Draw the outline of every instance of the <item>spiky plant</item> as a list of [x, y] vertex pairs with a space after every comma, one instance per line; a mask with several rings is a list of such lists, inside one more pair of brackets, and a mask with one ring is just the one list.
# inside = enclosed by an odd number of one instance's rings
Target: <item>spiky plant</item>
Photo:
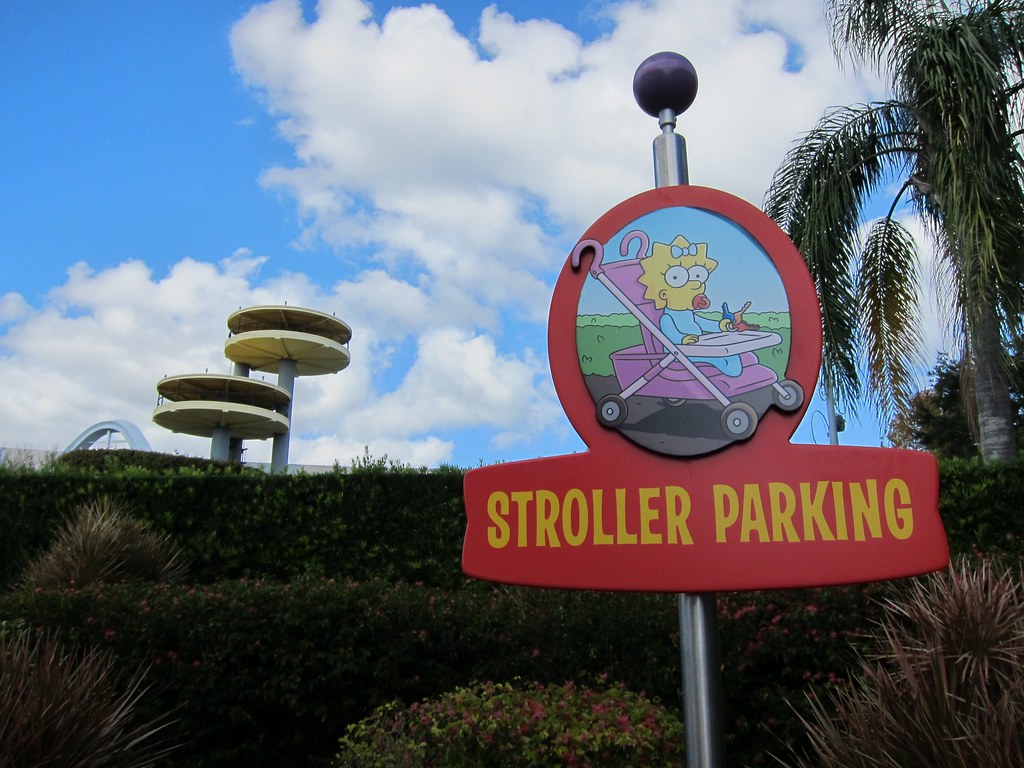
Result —
[[805, 722], [811, 742], [810, 754], [796, 755], [791, 763], [780, 759], [780, 764], [821, 768], [998, 768], [1024, 765], [1024, 638], [1024, 591], [1019, 570], [995, 569], [987, 562], [975, 567], [964, 563], [940, 574], [914, 583], [901, 598], [891, 601], [873, 639], [874, 651], [864, 656], [858, 674], [823, 700], [812, 699], [812, 715]]
[[11, 768], [138, 768], [152, 765], [175, 748], [167, 736], [170, 720], [166, 717], [147, 722], [136, 722], [135, 708], [145, 693], [144, 671], [140, 670], [123, 682], [119, 680], [110, 657], [94, 649], [78, 653], [67, 650], [52, 636], [33, 636], [27, 632], [15, 632], [0, 636], [0, 765]]
[[20, 583], [24, 588], [81, 588], [96, 584], [134, 580], [160, 582], [176, 582], [183, 578], [187, 569], [180, 552], [168, 536], [152, 532], [141, 521], [134, 519], [126, 505], [109, 496], [102, 496], [78, 507], [61, 525], [51, 546], [30, 563], [23, 574]]

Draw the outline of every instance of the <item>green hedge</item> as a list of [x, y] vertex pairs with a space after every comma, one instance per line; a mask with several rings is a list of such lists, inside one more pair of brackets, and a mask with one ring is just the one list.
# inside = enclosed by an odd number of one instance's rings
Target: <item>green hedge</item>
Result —
[[92, 471], [115, 472], [127, 469], [140, 469], [158, 472], [173, 470], [190, 469], [223, 474], [262, 473], [259, 468], [247, 466], [236, 462], [132, 449], [79, 449], [60, 454], [54, 458], [54, 466], [71, 469]]
[[217, 466], [157, 470], [124, 465], [113, 471], [55, 465], [40, 471], [0, 467], [0, 584], [11, 584], [33, 553], [45, 547], [56, 524], [78, 504], [104, 494], [115, 496], [157, 531], [167, 533], [191, 560], [191, 580], [200, 583], [244, 577], [284, 580], [301, 577], [321, 577], [420, 581], [437, 586], [457, 586], [463, 582], [460, 564], [465, 525], [461, 470], [426, 472], [377, 462], [365, 464], [350, 472], [286, 475], [229, 471]]
[[[192, 560], [192, 579], [200, 584], [240, 577], [285, 580], [300, 577], [403, 580], [448, 587], [461, 585], [461, 549], [465, 528], [461, 470], [448, 468], [432, 472], [366, 459], [349, 472], [335, 471], [322, 474], [270, 475], [223, 463], [172, 456], [157, 461], [149, 454], [121, 451], [82, 451], [42, 470], [0, 466], [0, 585], [10, 584], [32, 554], [46, 546], [55, 524], [77, 504], [105, 493], [118, 497], [158, 531], [168, 533]], [[940, 464], [940, 510], [953, 553], [980, 552], [1024, 556], [1024, 459], [986, 466], [977, 461], [949, 460]], [[157, 465], [137, 466], [144, 459]]]
[[[375, 707], [396, 698], [409, 703], [479, 680], [526, 680], [561, 684], [570, 678], [583, 685], [605, 677], [679, 708], [680, 668], [676, 598], [672, 595], [577, 592], [519, 589], [439, 589], [381, 582], [346, 583], [318, 580], [285, 584], [236, 581], [198, 587], [116, 586], [101, 591], [12, 593], [0, 597], [0, 620], [34, 627], [62, 627], [68, 639], [112, 650], [127, 668], [150, 664], [150, 714], [178, 707], [179, 729], [192, 740], [174, 764], [181, 768], [216, 768], [327, 765], [346, 726], [370, 714]], [[719, 625], [729, 765], [765, 765], [779, 743], [770, 730], [791, 741], [801, 737], [786, 700], [802, 705], [804, 691], [841, 677], [852, 659], [850, 641], [867, 624], [871, 606], [860, 588], [731, 595], [722, 599]]]
[[955, 553], [982, 552], [988, 554], [1006, 554], [1019, 557], [1024, 556], [1024, 457], [1015, 461], [986, 465], [977, 460], [950, 459], [940, 463], [940, 511], [951, 549]]
[[[122, 457], [107, 457], [98, 465], [59, 463], [40, 470], [0, 467], [0, 583], [11, 583], [31, 555], [45, 546], [57, 521], [79, 503], [105, 493], [118, 497], [158, 530], [167, 533], [192, 557], [192, 588], [121, 587], [82, 593], [11, 593], [0, 596], [0, 621], [24, 621], [34, 627], [59, 627], [82, 642], [111, 648], [126, 664], [149, 663], [156, 709], [179, 706], [178, 718], [194, 740], [180, 767], [326, 765], [344, 728], [394, 697], [408, 702], [481, 680], [586, 681], [601, 675], [676, 704], [679, 700], [678, 620], [674, 596], [504, 589], [463, 579], [459, 565], [464, 528], [461, 470], [428, 472], [367, 460], [351, 471], [312, 475], [268, 475], [197, 462], [164, 468], [140, 467]], [[892, 585], [861, 588], [720, 595], [720, 641], [729, 764], [767, 765], [779, 742], [802, 737], [787, 701], [800, 709], [805, 692], [842, 678], [852, 658], [850, 645], [874, 612], [867, 596]], [[940, 508], [953, 552], [1024, 554], [1024, 461], [990, 466], [964, 461], [941, 463]]]

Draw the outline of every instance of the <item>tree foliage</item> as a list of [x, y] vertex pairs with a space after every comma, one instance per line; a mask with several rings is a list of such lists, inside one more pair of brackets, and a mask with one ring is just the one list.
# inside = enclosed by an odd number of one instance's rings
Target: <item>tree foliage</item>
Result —
[[[897, 414], [890, 426], [889, 439], [894, 446], [930, 451], [940, 458], [976, 458], [979, 454], [975, 429], [975, 419], [970, 411], [970, 401], [962, 396], [965, 370], [959, 361], [950, 359], [947, 355], [940, 354], [930, 374], [930, 386], [914, 394], [906, 407]], [[1010, 392], [1014, 407], [1014, 425], [1019, 447], [1024, 441], [1024, 362], [1018, 355], [1012, 358]]]
[[[903, 219], [915, 214], [932, 236], [948, 298], [940, 309], [962, 348], [958, 355], [971, 371], [982, 454], [987, 459], [1005, 459], [1016, 455], [1003, 342], [1007, 338], [1016, 346], [1021, 338], [1024, 297], [1024, 160], [1020, 146], [1022, 74], [1024, 70], [1024, 3], [1012, 0], [937, 2], [930, 0], [826, 0], [827, 18], [838, 57], [875, 69], [888, 80], [892, 97], [880, 102], [831, 108], [814, 128], [798, 140], [777, 171], [766, 199], [766, 210], [787, 230], [803, 253], [818, 289], [823, 316], [825, 380], [848, 406], [866, 392], [887, 418], [906, 406], [913, 392], [913, 372], [920, 358], [918, 247]], [[865, 225], [880, 196], [891, 193], [887, 214]]]

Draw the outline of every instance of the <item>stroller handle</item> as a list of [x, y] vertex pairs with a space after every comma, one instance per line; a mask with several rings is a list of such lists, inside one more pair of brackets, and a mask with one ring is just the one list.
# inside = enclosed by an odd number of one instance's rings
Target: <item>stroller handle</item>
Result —
[[[588, 238], [577, 243], [572, 252], [570, 258], [573, 271], [579, 270], [582, 256], [589, 250], [594, 251], [594, 260], [590, 270], [592, 275], [596, 277], [603, 273], [602, 264], [604, 253], [604, 245], [596, 240]], [[628, 256], [630, 245], [634, 239], [640, 241], [637, 257], [642, 258], [646, 256], [649, 245], [649, 239], [647, 234], [641, 230], [633, 230], [623, 237], [619, 248], [621, 256]]]
[[596, 240], [587, 238], [578, 242], [571, 252], [570, 261], [573, 271], [579, 271], [582, 256], [588, 251], [594, 252], [594, 260], [591, 266], [591, 275], [597, 276], [602, 273], [601, 262], [603, 260], [604, 250], [603, 244]]

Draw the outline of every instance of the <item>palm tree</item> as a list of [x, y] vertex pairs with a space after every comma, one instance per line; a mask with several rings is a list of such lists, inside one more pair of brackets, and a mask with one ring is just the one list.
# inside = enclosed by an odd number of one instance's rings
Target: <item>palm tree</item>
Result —
[[[886, 418], [905, 405], [913, 389], [912, 373], [923, 352], [918, 323], [917, 245], [897, 216], [907, 210], [920, 218], [935, 243], [940, 268], [949, 288], [943, 319], [963, 343], [958, 353], [966, 360], [979, 446], [986, 462], [1016, 456], [1004, 341], [1020, 350], [1024, 297], [1024, 160], [1020, 146], [1024, 60], [1024, 0], [826, 0], [826, 17], [838, 58], [873, 68], [890, 82], [891, 98], [880, 102], [833, 108], [795, 144], [776, 173], [766, 199], [766, 211], [787, 230], [804, 255], [817, 286], [823, 314], [825, 381], [843, 402], [854, 403], [865, 390]], [[897, 182], [887, 214], [864, 228], [865, 211], [892, 187]], [[866, 359], [866, 385], [858, 373], [861, 353]]]

